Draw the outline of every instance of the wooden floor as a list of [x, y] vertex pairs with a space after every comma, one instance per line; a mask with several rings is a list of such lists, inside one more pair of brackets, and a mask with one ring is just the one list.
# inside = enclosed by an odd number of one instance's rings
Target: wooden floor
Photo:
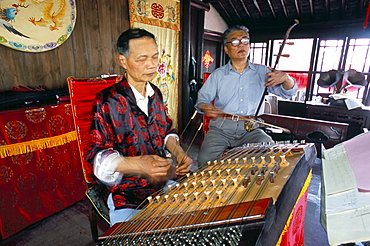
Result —
[[[0, 244], [6, 246], [60, 246], [64, 245], [71, 246], [86, 246], [95, 245], [91, 237], [88, 213], [88, 200], [82, 200], [64, 210], [45, 219], [4, 240]], [[327, 236], [319, 221], [320, 213], [320, 200], [321, 178], [321, 160], [317, 158], [314, 165], [312, 180], [309, 189], [308, 203], [305, 224], [305, 246], [328, 246]], [[189, 154], [192, 158], [196, 159], [199, 148], [199, 144], [202, 136], [198, 134], [189, 150]], [[186, 138], [187, 143], [191, 143], [194, 137], [189, 134]], [[101, 233], [106, 229], [102, 223], [102, 228]], [[188, 148], [185, 145], [185, 150]]]

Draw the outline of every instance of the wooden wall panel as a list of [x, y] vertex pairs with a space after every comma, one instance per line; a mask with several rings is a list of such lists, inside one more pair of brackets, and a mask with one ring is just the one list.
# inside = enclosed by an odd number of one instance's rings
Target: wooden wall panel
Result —
[[24, 85], [32, 87], [36, 87], [40, 84], [45, 86], [49, 89], [56, 89], [67, 87], [66, 79], [68, 76], [81, 77], [94, 77], [106, 73], [114, 74], [123, 72], [118, 63], [116, 57], [116, 41], [121, 32], [129, 28], [128, 0], [76, 0], [77, 12], [76, 24], [71, 36], [60, 46], [55, 49], [46, 52], [36, 53], [24, 52], [13, 49], [0, 44], [0, 91], [10, 90], [13, 86]]

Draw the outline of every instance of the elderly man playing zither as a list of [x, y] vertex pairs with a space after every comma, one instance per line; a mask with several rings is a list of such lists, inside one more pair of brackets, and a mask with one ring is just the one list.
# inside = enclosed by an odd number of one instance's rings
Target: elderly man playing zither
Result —
[[[144, 29], [130, 29], [121, 34], [117, 42], [119, 64], [125, 69], [126, 73], [122, 81], [98, 93], [93, 110], [93, 121], [90, 136], [92, 148], [87, 159], [94, 167], [94, 174], [100, 181], [108, 186], [111, 192], [108, 198], [111, 225], [127, 220], [138, 212], [137, 208], [146, 198], [162, 188], [176, 175], [183, 175], [189, 172], [192, 160], [183, 150], [178, 143], [179, 138], [172, 128], [172, 121], [166, 114], [161, 92], [156, 86], [149, 82], [153, 79], [157, 69], [159, 53], [154, 35]], [[173, 164], [169, 156], [169, 152], [177, 162]]]
[[266, 66], [251, 63], [248, 59], [250, 48], [249, 44], [250, 40], [248, 27], [238, 25], [228, 29], [223, 33], [224, 49], [225, 53], [230, 57], [230, 61], [225, 65], [215, 70], [209, 77], [198, 93], [198, 99], [195, 106], [198, 111], [205, 114], [210, 117], [214, 117], [210, 121], [209, 130], [206, 135], [202, 144], [198, 157], [198, 162], [199, 166], [204, 166], [208, 161], [212, 161], [221, 157], [226, 148], [238, 146], [249, 143], [272, 142], [272, 138], [261, 129], [257, 128], [246, 130], [245, 123], [249, 119], [264, 112], [263, 103], [258, 113], [256, 112], [261, 98], [264, 93], [266, 86], [268, 92], [279, 96], [283, 98], [289, 98], [296, 94], [297, 87], [294, 80], [285, 72], [274, 70]]

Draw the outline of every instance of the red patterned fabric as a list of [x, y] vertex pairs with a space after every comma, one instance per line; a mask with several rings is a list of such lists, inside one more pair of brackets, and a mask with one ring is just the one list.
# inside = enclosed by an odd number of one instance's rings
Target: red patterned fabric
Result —
[[[0, 228], [2, 238], [6, 238], [30, 225], [67, 207], [84, 198], [85, 188], [76, 140], [52, 148], [42, 147], [35, 151], [29, 151], [24, 154], [10, 155], [0, 159]], [[6, 111], [0, 112], [0, 145], [4, 150], [9, 145], [22, 146], [33, 140], [42, 140], [48, 138], [57, 138], [63, 134], [74, 132], [74, 128], [71, 105], [65, 102], [60, 104]]]
[[87, 163], [85, 160], [88, 153], [89, 141], [89, 133], [91, 125], [92, 119], [92, 107], [97, 93], [105, 88], [118, 82], [122, 79], [122, 76], [113, 76], [106, 78], [82, 78], [80, 79], [72, 77], [67, 78], [69, 88], [72, 107], [73, 114], [77, 131], [78, 142], [78, 146], [81, 154], [80, 156], [84, 174], [85, 180], [88, 183], [95, 183], [96, 181], [91, 164]]

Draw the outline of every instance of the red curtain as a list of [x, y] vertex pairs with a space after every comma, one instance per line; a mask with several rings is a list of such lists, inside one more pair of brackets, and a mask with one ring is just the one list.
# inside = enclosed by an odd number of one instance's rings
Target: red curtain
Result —
[[0, 112], [0, 153], [2, 157], [0, 161], [0, 221], [2, 238], [6, 238], [32, 224], [65, 208], [84, 198], [85, 187], [76, 139], [71, 107], [69, 103], [60, 104], [6, 111]]
[[295, 78], [297, 84], [298, 90], [305, 90], [307, 88], [308, 80], [308, 73], [288, 73], [291, 77]]

